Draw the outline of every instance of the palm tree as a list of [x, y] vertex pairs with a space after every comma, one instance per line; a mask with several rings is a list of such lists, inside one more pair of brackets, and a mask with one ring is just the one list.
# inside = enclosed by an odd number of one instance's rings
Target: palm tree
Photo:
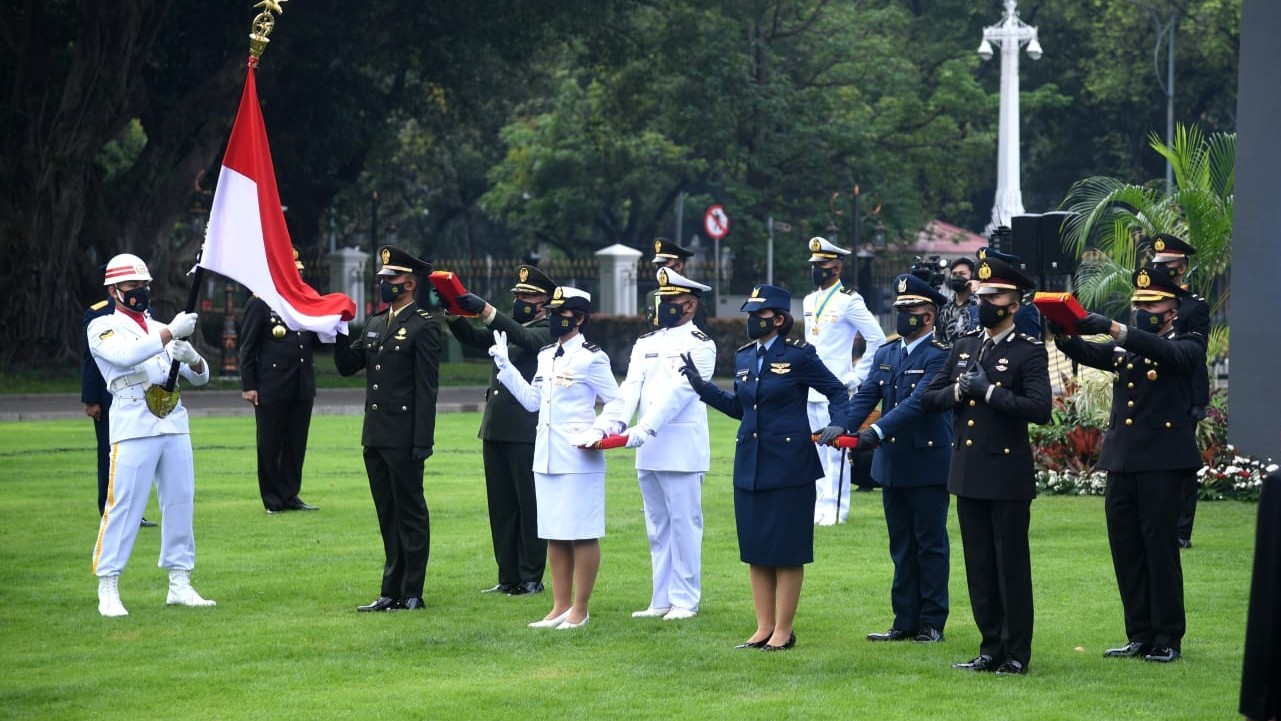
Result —
[[[1117, 313], [1129, 305], [1131, 275], [1142, 241], [1159, 233], [1170, 233], [1185, 240], [1198, 251], [1193, 258], [1194, 271], [1184, 280], [1208, 298], [1215, 281], [1226, 276], [1230, 264], [1235, 174], [1235, 133], [1216, 133], [1206, 138], [1197, 126], [1178, 125], [1173, 141], [1168, 145], [1153, 133], [1149, 141], [1151, 147], [1172, 164], [1175, 187], [1167, 194], [1156, 180], [1144, 185], [1130, 184], [1111, 177], [1095, 176], [1076, 182], [1070, 189], [1061, 207], [1073, 213], [1064, 225], [1064, 238], [1082, 262], [1076, 281], [1077, 295], [1085, 306]], [[1217, 297], [1210, 298], [1212, 317], [1228, 302], [1228, 283], [1220, 283]], [[1224, 336], [1226, 329], [1216, 329], [1216, 335]]]

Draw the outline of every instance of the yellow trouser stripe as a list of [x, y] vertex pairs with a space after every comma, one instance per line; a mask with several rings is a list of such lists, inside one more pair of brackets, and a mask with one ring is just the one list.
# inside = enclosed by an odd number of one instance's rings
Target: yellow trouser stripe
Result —
[[107, 494], [107, 501], [105, 505], [100, 525], [100, 530], [97, 538], [93, 560], [92, 569], [95, 576], [102, 546], [102, 542], [110, 511], [114, 504], [114, 485], [116, 465], [119, 444], [112, 444], [109, 471], [109, 482]]

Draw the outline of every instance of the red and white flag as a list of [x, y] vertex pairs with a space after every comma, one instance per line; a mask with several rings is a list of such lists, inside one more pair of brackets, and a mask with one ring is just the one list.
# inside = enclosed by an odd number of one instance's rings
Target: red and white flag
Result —
[[314, 330], [325, 342], [333, 342], [336, 333], [347, 333], [347, 322], [355, 316], [355, 303], [345, 294], [335, 293], [322, 296], [303, 281], [294, 261], [293, 250], [280, 201], [266, 131], [256, 93], [255, 71], [252, 67], [248, 72], [238, 112], [227, 147], [214, 196], [204, 249], [199, 265], [244, 285], [264, 300], [293, 330]]

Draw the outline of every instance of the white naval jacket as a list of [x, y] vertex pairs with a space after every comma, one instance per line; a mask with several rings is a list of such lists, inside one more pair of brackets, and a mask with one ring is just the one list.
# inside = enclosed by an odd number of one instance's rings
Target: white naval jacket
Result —
[[710, 464], [710, 454], [707, 409], [680, 370], [683, 365], [682, 353], [689, 353], [704, 381], [711, 381], [716, 361], [716, 344], [691, 321], [678, 327], [653, 331], [638, 338], [631, 352], [628, 373], [620, 388], [622, 399], [609, 418], [625, 427], [635, 411], [637, 432], [652, 431], [653, 435], [636, 452], [636, 469], [643, 470], [685, 472], [707, 472]]
[[[839, 281], [829, 288], [816, 290], [803, 298], [804, 340], [814, 347], [825, 366], [851, 391], [856, 390], [869, 374], [876, 349], [885, 342], [885, 336], [876, 318], [867, 308], [862, 296], [851, 289], [845, 289]], [[867, 347], [856, 367], [851, 360], [855, 333], [862, 334]], [[811, 388], [808, 393], [808, 401], [825, 401], [825, 396]]]
[[[533, 471], [548, 474], [605, 472], [606, 466], [603, 451], [582, 449], [573, 444], [574, 437], [592, 428], [606, 429], [604, 422], [597, 423], [595, 404], [598, 398], [605, 401], [607, 410], [620, 401], [619, 387], [613, 375], [607, 354], [595, 344], [587, 343], [580, 333], [562, 344], [554, 343], [539, 350], [536, 375], [527, 383], [512, 363], [498, 373], [498, 379], [528, 411], [538, 411]], [[560, 347], [565, 351], [561, 357], [554, 356]]]
[[[150, 412], [145, 403], [144, 392], [149, 385], [162, 385], [167, 379], [172, 360], [160, 338], [160, 332], [167, 325], [148, 317], [146, 331], [123, 311], [118, 311], [93, 319], [86, 330], [90, 351], [113, 397], [109, 424], [110, 440], [113, 444], [129, 439], [169, 434], [188, 434], [188, 413], [181, 402], [164, 418], [159, 418]], [[197, 374], [185, 363], [180, 365], [180, 375], [194, 385], [205, 385], [209, 379], [209, 365], [206, 361], [203, 373]]]

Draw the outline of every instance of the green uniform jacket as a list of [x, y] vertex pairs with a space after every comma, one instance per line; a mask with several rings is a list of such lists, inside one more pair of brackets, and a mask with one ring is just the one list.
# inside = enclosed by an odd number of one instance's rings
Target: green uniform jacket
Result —
[[341, 335], [335, 345], [335, 365], [342, 376], [352, 375], [363, 368], [366, 372], [367, 389], [362, 444], [371, 448], [429, 448], [433, 447], [440, 358], [443, 350], [444, 334], [438, 321], [414, 302], [399, 311], [388, 328], [387, 311], [369, 317], [363, 337], [350, 341]]
[[[497, 312], [488, 327], [477, 325], [465, 318], [453, 316], [446, 318], [451, 332], [460, 343], [471, 347], [487, 349], [493, 345], [493, 331], [507, 332], [510, 360], [525, 380], [531, 380], [536, 370], [538, 350], [552, 342], [547, 318], [541, 318], [523, 325], [501, 312]], [[534, 443], [538, 413], [526, 410], [497, 379], [497, 367], [492, 366], [484, 413], [478, 437], [487, 441]]]

